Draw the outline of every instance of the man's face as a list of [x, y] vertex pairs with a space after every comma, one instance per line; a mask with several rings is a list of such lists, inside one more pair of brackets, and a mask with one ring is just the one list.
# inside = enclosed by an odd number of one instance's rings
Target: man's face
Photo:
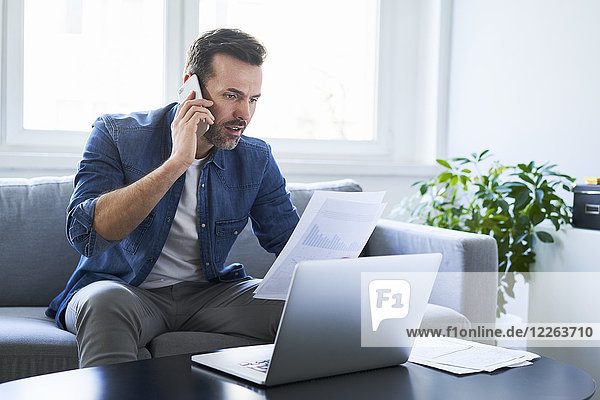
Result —
[[243, 132], [249, 123], [255, 111], [257, 101], [260, 96], [262, 81], [262, 69], [258, 66], [251, 65], [225, 54], [216, 54], [213, 59], [213, 76], [204, 83], [203, 93], [205, 98], [212, 100], [214, 104], [209, 109], [215, 118], [215, 122], [204, 135], [201, 140], [224, 150], [231, 150], [235, 148]]

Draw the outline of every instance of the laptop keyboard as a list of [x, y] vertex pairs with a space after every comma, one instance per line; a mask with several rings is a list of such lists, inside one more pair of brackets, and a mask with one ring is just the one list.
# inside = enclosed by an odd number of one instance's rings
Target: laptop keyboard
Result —
[[249, 362], [244, 362], [240, 363], [240, 365], [260, 372], [265, 373], [267, 372], [270, 360], [266, 360]]

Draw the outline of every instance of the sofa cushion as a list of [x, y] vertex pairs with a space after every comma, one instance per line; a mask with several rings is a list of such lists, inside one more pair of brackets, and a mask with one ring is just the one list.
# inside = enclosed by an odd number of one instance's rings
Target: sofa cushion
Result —
[[459, 330], [462, 329], [468, 329], [471, 327], [471, 323], [465, 316], [454, 310], [447, 307], [434, 304], [427, 304], [424, 316], [420, 328], [425, 329], [445, 329], [450, 326], [455, 327]]
[[25, 179], [9, 178], [0, 179], [0, 277], [0, 306], [47, 306], [53, 297], [63, 290], [67, 280], [77, 264], [79, 258], [78, 254], [68, 243], [65, 232], [66, 208], [73, 190], [73, 176]]
[[[261, 247], [256, 237], [252, 231], [251, 224], [247, 224], [243, 231], [238, 237], [226, 261], [226, 264], [237, 262], [244, 264], [247, 273], [256, 278], [263, 278], [266, 273], [275, 260], [275, 255], [267, 252]], [[312, 183], [292, 183], [288, 184], [287, 188], [290, 192], [292, 202], [298, 211], [299, 215], [302, 215], [314, 191], [319, 190], [335, 191], [358, 192], [363, 190], [354, 180], [346, 179], [342, 180]]]
[[[62, 330], [57, 327], [54, 320], [45, 316], [45, 307], [0, 307], [0, 382], [7, 381], [37, 375], [78, 368], [78, 362], [77, 345], [75, 335], [67, 331]], [[137, 359], [147, 359], [152, 357], [147, 348], [139, 348]]]
[[345, 179], [343, 180], [330, 181], [311, 183], [290, 183], [287, 187], [291, 194], [291, 198], [292, 202], [298, 211], [299, 215], [302, 215], [313, 193], [318, 190], [329, 191], [358, 192], [362, 192], [362, 188], [356, 181], [349, 179]]
[[76, 339], [74, 335], [57, 327], [53, 319], [48, 318], [44, 315], [45, 307], [1, 307], [0, 312], [0, 382], [35, 375], [77, 368], [78, 364]]

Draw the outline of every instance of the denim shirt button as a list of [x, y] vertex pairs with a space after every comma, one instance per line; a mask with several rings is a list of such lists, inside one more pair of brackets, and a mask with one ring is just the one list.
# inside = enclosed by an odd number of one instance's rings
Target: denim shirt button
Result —
[[201, 227], [204, 228], [207, 226], [203, 223], [202, 225], [201, 223]]
[[208, 262], [205, 263], [206, 266], [210, 266], [210, 263]]
[[147, 261], [151, 263], [152, 262], [154, 261], [154, 258], [149, 258]]
[[171, 222], [171, 217], [167, 217], [166, 220], [166, 222]]

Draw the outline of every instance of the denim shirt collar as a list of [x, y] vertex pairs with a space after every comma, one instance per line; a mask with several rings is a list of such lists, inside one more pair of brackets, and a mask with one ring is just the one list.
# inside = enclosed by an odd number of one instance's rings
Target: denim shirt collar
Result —
[[224, 165], [224, 153], [223, 155], [224, 150], [220, 149], [215, 149], [217, 150], [213, 152], [212, 161], [215, 165], [216, 166], [222, 170], [224, 170], [225, 169]]

